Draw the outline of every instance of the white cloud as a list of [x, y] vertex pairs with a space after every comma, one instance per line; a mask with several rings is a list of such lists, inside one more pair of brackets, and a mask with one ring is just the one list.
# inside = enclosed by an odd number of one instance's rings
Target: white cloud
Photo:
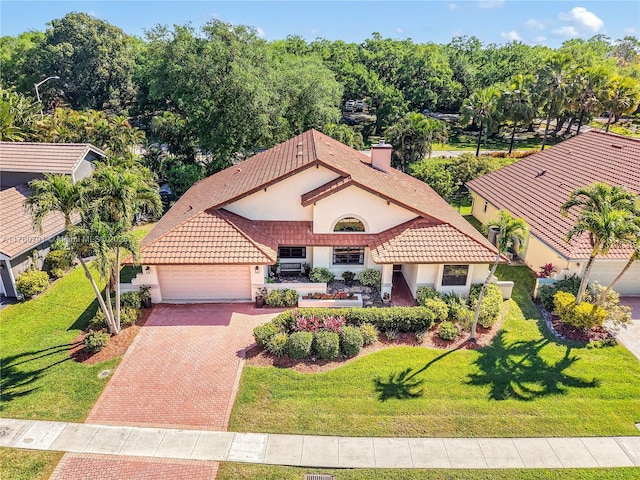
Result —
[[316, 35], [321, 32], [318, 29], [314, 28], [313, 28], [308, 32], [313, 35]]
[[505, 2], [505, 0], [479, 0], [479, 8], [487, 9], [490, 8], [498, 8], [502, 6]]
[[559, 14], [559, 18], [564, 21], [569, 22], [574, 28], [578, 32], [592, 35], [598, 33], [604, 26], [604, 22], [592, 12], [583, 7], [575, 7], [568, 13], [563, 12]]
[[520, 36], [516, 30], [512, 30], [508, 32], [501, 32], [501, 37], [506, 40], [510, 42], [513, 41], [522, 41], [522, 37]]
[[630, 35], [634, 35], [637, 33], [637, 29], [633, 27], [628, 27], [624, 29], [624, 33]]
[[546, 28], [546, 21], [530, 18], [525, 22], [525, 26], [529, 28], [533, 28], [535, 29], [542, 30]]
[[256, 29], [257, 36], [264, 39], [266, 36], [265, 32], [262, 28], [258, 27]]
[[544, 43], [546, 41], [546, 37], [544, 36], [538, 36], [534, 38], [534, 41], [537, 43]]
[[559, 28], [552, 31], [553, 34], [557, 36], [562, 37], [571, 38], [578, 37], [579, 35], [578, 31], [572, 26], [566, 26]]
[[395, 29], [396, 33], [401, 34], [405, 33], [404, 32], [404, 30], [402, 28], [398, 27]]
[[449, 11], [455, 11], [459, 9], [458, 5], [456, 4], [448, 4], [448, 7]]

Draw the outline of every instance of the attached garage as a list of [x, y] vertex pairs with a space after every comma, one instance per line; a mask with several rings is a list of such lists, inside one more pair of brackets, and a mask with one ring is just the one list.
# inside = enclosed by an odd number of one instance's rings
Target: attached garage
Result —
[[212, 301], [218, 302], [227, 301], [251, 301], [251, 290], [250, 267], [246, 265], [166, 265], [158, 267], [159, 283], [163, 302]]
[[[609, 285], [621, 271], [627, 261], [601, 261], [595, 260], [589, 280], [596, 280], [603, 285]], [[627, 271], [623, 277], [616, 283], [613, 289], [621, 295], [640, 295], [640, 262], [635, 262]]]

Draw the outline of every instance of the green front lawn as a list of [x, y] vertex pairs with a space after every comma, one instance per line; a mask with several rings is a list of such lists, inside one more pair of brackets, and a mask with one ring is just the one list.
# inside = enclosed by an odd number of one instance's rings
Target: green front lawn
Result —
[[217, 476], [217, 480], [252, 480], [258, 478], [262, 480], [298, 480], [303, 478], [304, 474], [310, 473], [335, 475], [336, 480], [508, 480], [516, 479], [523, 480], [633, 480], [640, 477], [640, 468], [598, 469], [513, 469], [477, 470], [447, 469], [429, 470], [417, 469], [413, 470], [387, 469], [328, 469], [287, 467], [268, 465], [255, 465], [243, 463], [221, 463]]
[[639, 435], [634, 423], [640, 422], [640, 363], [623, 347], [589, 349], [584, 346], [560, 343], [541, 331], [541, 319], [530, 298], [534, 278], [526, 267], [505, 267], [498, 271], [498, 277], [517, 281], [514, 298], [506, 303], [503, 328], [488, 347], [475, 351], [468, 350], [448, 351], [406, 347], [391, 348], [368, 355], [338, 369], [319, 374], [302, 374], [282, 368], [245, 367], [229, 428], [236, 431], [357, 436], [503, 437], [522, 436], [568, 436]]

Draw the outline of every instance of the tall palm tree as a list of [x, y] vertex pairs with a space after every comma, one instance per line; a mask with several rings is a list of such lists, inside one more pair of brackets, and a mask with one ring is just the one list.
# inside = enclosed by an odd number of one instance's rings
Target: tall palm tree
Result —
[[604, 109], [609, 112], [606, 128], [607, 133], [613, 118], [617, 119], [623, 114], [633, 111], [637, 108], [640, 101], [640, 82], [632, 77], [624, 77], [617, 75], [611, 79], [607, 97], [603, 103]]
[[486, 87], [475, 92], [468, 98], [464, 100], [461, 109], [461, 123], [467, 125], [473, 123], [479, 126], [479, 132], [476, 152], [476, 156], [479, 156], [480, 144], [483, 132], [483, 129], [488, 132], [496, 127], [499, 121], [499, 116], [497, 110], [498, 103], [500, 96], [499, 90], [493, 87]]
[[84, 187], [82, 183], [74, 183], [71, 177], [67, 175], [45, 174], [45, 178], [32, 180], [29, 184], [31, 190], [31, 194], [25, 201], [25, 208], [32, 216], [32, 220], [35, 227], [41, 232], [42, 230], [42, 223], [48, 214], [55, 211], [60, 212], [64, 215], [65, 227], [68, 228], [72, 223], [71, 217], [75, 213], [79, 213], [82, 211]]
[[589, 258], [584, 268], [578, 293], [576, 297], [576, 304], [581, 302], [587, 286], [595, 258], [599, 255], [606, 255], [613, 246], [623, 242], [629, 231], [629, 225], [633, 220], [636, 199], [636, 195], [619, 186], [611, 186], [605, 183], [599, 182], [572, 191], [568, 199], [561, 207], [561, 212], [566, 218], [573, 207], [578, 207], [578, 214], [573, 226], [567, 233], [565, 239], [570, 243], [573, 238], [587, 234], [592, 249]]
[[546, 109], [547, 115], [546, 124], [541, 148], [541, 152], [545, 148], [549, 130], [552, 115], [558, 114], [564, 107], [567, 100], [566, 94], [569, 87], [568, 81], [570, 58], [565, 56], [557, 56], [548, 63], [543, 69], [539, 78], [538, 85], [541, 90], [540, 94], [544, 101], [543, 108]]
[[596, 113], [600, 113], [607, 93], [606, 85], [611, 77], [611, 70], [602, 65], [601, 66], [591, 67], [582, 70], [578, 78], [579, 88], [577, 96], [577, 106], [580, 112], [579, 121], [576, 133], [579, 134], [586, 114]]
[[505, 113], [505, 117], [513, 122], [513, 126], [508, 154], [511, 155], [513, 148], [515, 134], [518, 123], [526, 124], [535, 118], [536, 112], [532, 102], [531, 90], [534, 82], [534, 77], [531, 75], [526, 75], [518, 74], [512, 80], [502, 92], [500, 104]]
[[516, 239], [519, 245], [524, 245], [529, 231], [528, 223], [523, 219], [514, 217], [507, 211], [502, 210], [497, 213], [497, 218], [489, 222], [487, 226], [490, 228], [498, 228], [497, 236], [498, 250], [495, 261], [479, 293], [469, 340], [474, 343], [476, 339], [476, 332], [483, 298], [487, 287], [494, 275], [501, 258], [513, 245]]

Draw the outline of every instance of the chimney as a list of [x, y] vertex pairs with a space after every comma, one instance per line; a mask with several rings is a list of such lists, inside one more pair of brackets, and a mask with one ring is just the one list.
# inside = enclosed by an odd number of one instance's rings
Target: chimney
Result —
[[385, 144], [384, 140], [380, 140], [379, 144], [371, 146], [371, 165], [375, 168], [382, 171], [386, 172], [390, 170], [391, 166], [391, 160], [392, 146], [389, 144]]

